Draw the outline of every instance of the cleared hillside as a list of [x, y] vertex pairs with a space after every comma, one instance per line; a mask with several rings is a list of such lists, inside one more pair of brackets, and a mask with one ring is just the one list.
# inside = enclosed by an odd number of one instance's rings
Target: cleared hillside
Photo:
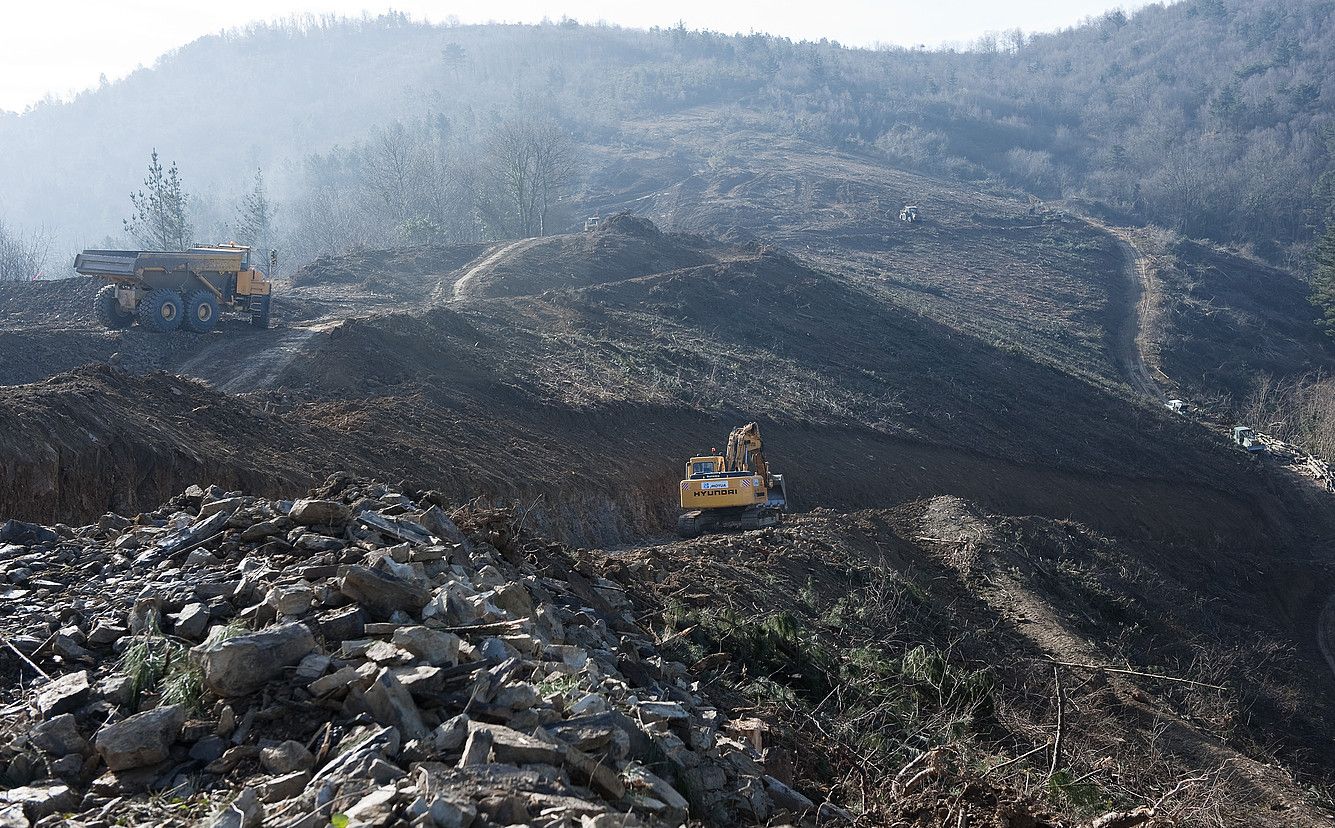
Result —
[[[419, 561], [353, 527], [293, 531], [287, 499], [307, 489], [365, 507], [351, 476], [395, 481], [376, 510], [398, 519], [423, 504], [471, 504], [462, 514], [502, 515], [483, 529], [508, 574], [477, 573], [477, 589], [508, 580], [548, 588], [557, 554], [597, 562], [610, 579], [561, 602], [574, 626], [597, 629], [609, 594], [655, 633], [612, 659], [646, 691], [715, 693], [721, 710], [755, 712], [776, 726], [772, 774], [875, 821], [959, 826], [958, 812], [1063, 827], [1169, 796], [1179, 825], [1282, 813], [1309, 824], [1333, 768], [1328, 694], [1334, 517], [1329, 496], [1138, 393], [1126, 376], [1126, 333], [1141, 323], [1126, 248], [1097, 225], [797, 139], [768, 137], [754, 120], [708, 106], [639, 126], [656, 141], [606, 151], [597, 161], [610, 183], [588, 185], [583, 203], [604, 216], [630, 208], [591, 233], [357, 251], [318, 259], [279, 284], [273, 329], [230, 321], [208, 336], [100, 330], [92, 318], [87, 280], [12, 285], [0, 292], [0, 515], [51, 523], [107, 523], [56, 534], [89, 541], [59, 565], [107, 564], [137, 576], [149, 570], [104, 548], [121, 528], [147, 536], [209, 519], [192, 483], [239, 509], [249, 495], [271, 498], [206, 539], [219, 571], [259, 572], [258, 559], [303, 542], [325, 556], [305, 569], [331, 611], [343, 606], [330, 581], [355, 562], [453, 581], [443, 555]], [[673, 521], [682, 462], [751, 419], [761, 423], [769, 459], [789, 477], [797, 517], [781, 529], [660, 546]], [[1236, 255], [1192, 249], [1227, 274], [1208, 301], [1247, 317], [1261, 342], [1299, 344], [1271, 355], [1277, 371], [1325, 364], [1325, 348], [1276, 323], [1291, 316], [1295, 289], [1259, 290]], [[1241, 343], [1218, 333], [1218, 315], [1203, 313], [1169, 328], [1202, 344], [1164, 339], [1158, 359], [1219, 363], [1211, 383], [1254, 370]], [[3, 547], [8, 584], [59, 597], [52, 566], [30, 543]], [[266, 627], [268, 599], [235, 587], [249, 629]], [[931, 767], [914, 796], [894, 776], [915, 758]], [[1066, 776], [1046, 765], [1061, 708]], [[352, 665], [372, 662], [369, 642], [329, 654]], [[327, 711], [342, 724], [366, 712], [354, 701]], [[509, 650], [477, 640], [490, 671]], [[921, 224], [896, 221], [902, 203], [922, 206]], [[174, 562], [144, 558], [165, 580], [179, 577]], [[559, 550], [557, 542], [617, 550], [607, 555]], [[428, 709], [452, 713], [457, 700], [430, 696]], [[221, 775], [247, 785], [253, 763]], [[281, 697], [308, 702], [306, 691], [283, 684]], [[293, 732], [308, 740], [321, 725], [312, 718]], [[640, 662], [674, 678], [665, 690]], [[545, 690], [531, 708], [558, 710]], [[537, 653], [533, 638], [505, 643]], [[105, 646], [93, 662], [114, 670]], [[690, 802], [700, 818], [729, 822]]]
[[[554, 118], [585, 147], [664, 145], [643, 121], [715, 106], [760, 122], [771, 137], [808, 139], [827, 149], [870, 152], [897, 165], [961, 181], [1003, 183], [1046, 197], [1091, 197], [1119, 214], [1200, 236], [1251, 241], [1271, 257], [1311, 239], [1310, 217], [1323, 214], [1330, 194], [1332, 101], [1332, 18], [1325, 0], [1256, 3], [1239, 0], [1188, 0], [1149, 6], [1130, 16], [1116, 11], [1063, 32], [985, 38], [969, 51], [867, 50], [753, 34], [741, 37], [677, 29], [640, 31], [565, 22], [532, 26], [431, 26], [394, 13], [375, 20], [309, 19], [276, 26], [253, 26], [200, 39], [163, 57], [156, 65], [64, 103], [44, 103], [21, 115], [0, 115], [0, 169], [6, 218], [23, 228], [51, 230], [63, 249], [118, 233], [151, 150], [180, 164], [202, 235], [223, 235], [258, 166], [268, 172], [285, 212], [280, 249], [306, 256], [345, 252], [359, 242], [390, 238], [407, 219], [444, 219], [454, 241], [469, 241], [495, 215], [415, 203], [406, 215], [356, 174], [399, 129], [421, 132], [445, 154], [451, 186], [476, 180], [496, 119], [514, 113]], [[257, 128], [238, 132], [234, 106], [205, 106], [183, 118], [181, 101], [238, 101]], [[592, 187], [617, 186], [615, 170], [584, 169]], [[583, 218], [577, 208], [561, 218], [569, 230]]]

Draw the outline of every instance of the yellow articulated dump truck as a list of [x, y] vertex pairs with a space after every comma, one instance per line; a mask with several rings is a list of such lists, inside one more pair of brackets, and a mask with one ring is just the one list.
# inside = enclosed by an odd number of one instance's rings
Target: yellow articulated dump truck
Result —
[[784, 476], [771, 471], [764, 457], [759, 427], [755, 422], [734, 429], [730, 434], [725, 452], [692, 457], [686, 466], [686, 478], [680, 482], [680, 506], [687, 511], [678, 518], [678, 534], [683, 538], [694, 538], [704, 533], [733, 529], [754, 529], [777, 524], [788, 503]]
[[[229, 244], [195, 247], [185, 251], [86, 250], [76, 256], [73, 268], [79, 273], [108, 281], [97, 295], [95, 309], [99, 321], [110, 329], [128, 328], [137, 320], [143, 328], [158, 332], [170, 332], [181, 328], [198, 333], [207, 333], [215, 328], [220, 312], [227, 310], [248, 314], [253, 327], [269, 327], [272, 297], [270, 279], [251, 263], [251, 248]], [[270, 254], [271, 271], [276, 262], [276, 254]]]

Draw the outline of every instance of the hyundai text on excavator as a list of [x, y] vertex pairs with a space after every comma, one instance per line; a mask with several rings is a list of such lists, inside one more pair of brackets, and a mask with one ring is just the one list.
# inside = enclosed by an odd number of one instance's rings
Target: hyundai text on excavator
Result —
[[692, 457], [686, 467], [686, 478], [680, 482], [680, 500], [682, 508], [688, 510], [678, 518], [678, 533], [683, 538], [693, 538], [705, 533], [728, 529], [754, 529], [777, 524], [782, 513], [787, 510], [787, 493], [783, 475], [772, 473], [763, 455], [763, 446], [758, 425], [754, 422], [731, 430], [725, 453]]

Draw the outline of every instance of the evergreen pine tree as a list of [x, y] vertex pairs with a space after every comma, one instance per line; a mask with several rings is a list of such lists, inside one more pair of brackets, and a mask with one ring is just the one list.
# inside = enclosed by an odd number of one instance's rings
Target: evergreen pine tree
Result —
[[242, 199], [237, 209], [236, 225], [237, 241], [258, 248], [267, 246], [273, 219], [273, 207], [268, 197], [261, 170], [257, 168], [252, 189]]
[[184, 190], [175, 161], [164, 171], [155, 148], [152, 152], [148, 175], [144, 182], [145, 189], [131, 195], [133, 215], [124, 221], [124, 228], [140, 245], [159, 250], [184, 250], [190, 245], [191, 230], [187, 216], [188, 195]]
[[1329, 335], [1335, 336], [1335, 221], [1328, 221], [1324, 232], [1318, 240], [1313, 253], [1314, 268], [1311, 279], [1312, 290], [1310, 301], [1322, 311], [1322, 318], [1319, 323]]

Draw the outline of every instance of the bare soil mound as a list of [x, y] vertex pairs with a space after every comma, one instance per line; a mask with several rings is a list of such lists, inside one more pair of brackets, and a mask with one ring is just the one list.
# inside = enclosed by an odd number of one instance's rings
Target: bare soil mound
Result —
[[324, 256], [303, 267], [291, 277], [292, 287], [306, 288], [336, 284], [341, 290], [350, 291], [358, 288], [374, 294], [401, 295], [409, 299], [423, 297], [422, 289], [433, 287], [432, 277], [454, 271], [479, 255], [488, 245], [473, 244], [417, 246], [397, 249], [356, 251], [342, 256]]
[[87, 365], [108, 362], [116, 349], [117, 336], [111, 333], [92, 330], [0, 330], [0, 386], [16, 385], [34, 382]]
[[92, 320], [95, 295], [106, 282], [89, 277], [80, 276], [64, 279], [21, 282], [0, 282], [0, 328], [17, 327], [35, 323], [51, 328], [84, 326]]
[[467, 298], [510, 297], [536, 294], [549, 290], [583, 287], [712, 263], [730, 252], [698, 237], [661, 232], [652, 222], [627, 214], [619, 214], [609, 219], [593, 232], [549, 237], [537, 240], [469, 275]]

